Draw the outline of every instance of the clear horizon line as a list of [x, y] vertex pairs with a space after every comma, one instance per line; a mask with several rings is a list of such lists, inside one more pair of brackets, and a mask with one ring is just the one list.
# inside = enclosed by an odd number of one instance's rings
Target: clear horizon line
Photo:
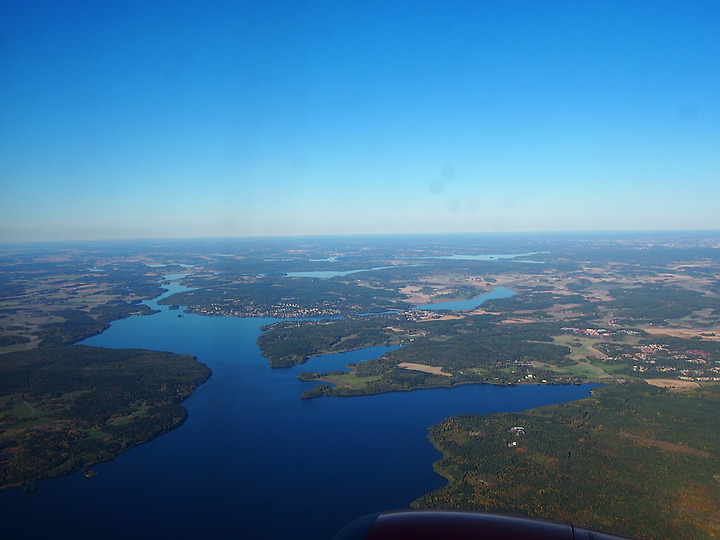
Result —
[[514, 235], [525, 236], [548, 235], [567, 235], [571, 234], [586, 235], [608, 234], [613, 235], [642, 234], [678, 234], [699, 233], [720, 234], [720, 229], [591, 229], [567, 230], [509, 231], [494, 231], [480, 232], [476, 231], [456, 232], [405, 232], [371, 233], [306, 234], [248, 235], [228, 236], [200, 236], [154, 237], [129, 237], [88, 239], [88, 238], [67, 239], [6, 241], [0, 242], [0, 246], [15, 246], [39, 244], [78, 244], [124, 242], [210, 241], [225, 240], [262, 240], [328, 238], [351, 238], [372, 237], [377, 238], [439, 236], [507, 236]]

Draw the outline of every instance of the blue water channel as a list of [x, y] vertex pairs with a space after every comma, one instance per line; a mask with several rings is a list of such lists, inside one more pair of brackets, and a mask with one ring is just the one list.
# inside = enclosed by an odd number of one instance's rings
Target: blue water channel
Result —
[[[513, 411], [586, 397], [592, 385], [499, 387], [474, 385], [354, 398], [299, 399], [300, 394], [314, 384], [298, 381], [297, 373], [308, 370], [324, 371], [341, 368], [347, 363], [379, 357], [389, 349], [378, 347], [312, 359], [306, 365], [274, 371], [260, 354], [256, 342], [262, 327], [272, 319], [216, 317], [182, 314], [151, 302], [161, 313], [115, 321], [105, 333], [85, 341], [88, 345], [118, 348], [141, 348], [193, 354], [213, 370], [212, 378], [184, 403], [189, 417], [180, 428], [118, 456], [114, 461], [92, 467], [100, 474], [88, 480], [81, 473], [36, 483], [37, 493], [25, 495], [20, 487], [0, 491], [0, 529], [4, 538], [177, 538], [330, 539], [344, 523], [369, 512], [408, 507], [412, 500], [446, 482], [432, 470], [432, 463], [441, 457], [427, 440], [427, 428], [453, 414]], [[172, 292], [183, 289], [172, 283]]]
[[417, 310], [427, 310], [438, 311], [442, 310], [457, 311], [463, 311], [475, 309], [488, 300], [506, 298], [516, 295], [516, 293], [510, 289], [503, 287], [496, 287], [489, 292], [466, 300], [439, 302], [417, 306], [412, 309]]

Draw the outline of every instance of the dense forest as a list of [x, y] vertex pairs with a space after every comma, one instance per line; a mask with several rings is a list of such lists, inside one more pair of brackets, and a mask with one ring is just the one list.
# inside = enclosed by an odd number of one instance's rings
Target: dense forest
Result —
[[448, 479], [448, 485], [414, 501], [416, 507], [465, 508], [525, 515], [571, 522], [579, 525], [647, 538], [703, 538], [720, 535], [717, 509], [720, 505], [720, 434], [716, 412], [720, 406], [720, 389], [714, 387], [678, 393], [640, 383], [614, 385], [595, 389], [592, 397], [584, 400], [515, 413], [452, 417], [430, 429], [430, 440], [445, 456], [436, 465], [436, 470]]
[[150, 440], [182, 423], [187, 415], [180, 403], [210, 376], [210, 370], [193, 357], [161, 352], [134, 350], [114, 350], [80, 346], [39, 348], [35, 350], [0, 355], [0, 487], [65, 474], [98, 462], [111, 459], [118, 453]]

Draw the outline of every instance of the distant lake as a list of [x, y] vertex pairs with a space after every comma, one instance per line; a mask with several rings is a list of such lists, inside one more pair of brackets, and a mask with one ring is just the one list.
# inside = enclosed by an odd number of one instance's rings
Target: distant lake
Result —
[[503, 287], [497, 287], [488, 293], [482, 294], [471, 299], [458, 301], [439, 302], [417, 306], [411, 309], [418, 310], [439, 310], [462, 311], [474, 309], [478, 307], [487, 301], [492, 299], [507, 298], [517, 294], [510, 289]]
[[[496, 387], [488, 385], [466, 385], [451, 389], [436, 389], [354, 398], [324, 398], [306, 401], [298, 397], [314, 384], [297, 380], [300, 371], [341, 369], [346, 363], [376, 358], [390, 349], [379, 347], [315, 358], [306, 364], [275, 371], [259, 353], [256, 341], [262, 327], [273, 319], [213, 317], [185, 314], [148, 302], [161, 313], [116, 321], [101, 335], [86, 340], [84, 344], [116, 348], [142, 348], [192, 354], [211, 367], [214, 376], [184, 403], [189, 415], [182, 427], [121, 455], [116, 460], [92, 467], [100, 474], [91, 480], [80, 474], [38, 482], [36, 494], [23, 494], [20, 487], [0, 491], [0, 529], [4, 538], [108, 538], [112, 539], [147, 538], [329, 539], [346, 523], [365, 513], [408, 506], [417, 497], [446, 483], [432, 470], [432, 463], [441, 457], [427, 441], [427, 427], [455, 414], [513, 411], [586, 397], [593, 385]], [[173, 282], [171, 292], [185, 290]]]
[[542, 261], [525, 260], [519, 258], [523, 258], [538, 254], [548, 254], [547, 250], [542, 252], [531, 252], [515, 254], [481, 254], [477, 255], [457, 254], [446, 256], [433, 256], [421, 257], [427, 259], [436, 259], [460, 261], [477, 261], [500, 262], [509, 262], [538, 263], [542, 264]]
[[288, 272], [284, 275], [288, 277], [297, 277], [320, 278], [327, 278], [345, 276], [356, 273], [374, 271], [395, 268], [397, 266], [383, 266], [381, 267], [376, 267], [364, 269], [360, 269], [345, 271], [310, 271]]
[[406, 265], [402, 265], [384, 266], [351, 270], [343, 271], [332, 270], [328, 271], [321, 270], [317, 271], [308, 271], [288, 272], [284, 276], [291, 277], [323, 278], [340, 277], [363, 272], [369, 272], [382, 270], [421, 266], [416, 264], [408, 264]]
[[[522, 258], [538, 254], [550, 253], [548, 252], [527, 252], [529, 253], [509, 254], [490, 254], [470, 255], [456, 254], [445, 256], [438, 256], [416, 257], [410, 260], [434, 259], [460, 261], [512, 262], [543, 264], [543, 261], [537, 261], [521, 259]], [[416, 264], [404, 265], [386, 266], [349, 270], [344, 271], [332, 270], [302, 271], [284, 273], [288, 277], [296, 277], [319, 278], [323, 279], [335, 277], [342, 277], [361, 272], [366, 272], [396, 268], [401, 268], [404, 266], [420, 266]], [[330, 257], [323, 259], [308, 259], [313, 262], [336, 262], [339, 257]]]

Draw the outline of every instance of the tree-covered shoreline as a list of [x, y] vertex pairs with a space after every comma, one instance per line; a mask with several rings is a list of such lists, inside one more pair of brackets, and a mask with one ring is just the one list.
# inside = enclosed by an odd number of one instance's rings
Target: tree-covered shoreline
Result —
[[720, 433], [717, 427], [717, 409], [720, 404], [720, 388], [712, 387], [694, 391], [674, 392], [641, 383], [627, 383], [594, 389], [592, 398], [515, 413], [452, 417], [430, 428], [429, 439], [444, 456], [433, 467], [449, 481], [447, 485], [416, 500], [412, 505], [421, 508], [461, 508], [523, 515], [571, 522], [578, 525], [646, 538], [701, 538], [720, 535], [716, 510], [720, 502]]
[[191, 396], [194, 390], [211, 376], [210, 369], [192, 356], [161, 352], [126, 349], [119, 350], [80, 346], [42, 348], [0, 356], [0, 488], [71, 473], [99, 462], [111, 460], [119, 453], [149, 441], [179, 426], [188, 414], [180, 403]]

